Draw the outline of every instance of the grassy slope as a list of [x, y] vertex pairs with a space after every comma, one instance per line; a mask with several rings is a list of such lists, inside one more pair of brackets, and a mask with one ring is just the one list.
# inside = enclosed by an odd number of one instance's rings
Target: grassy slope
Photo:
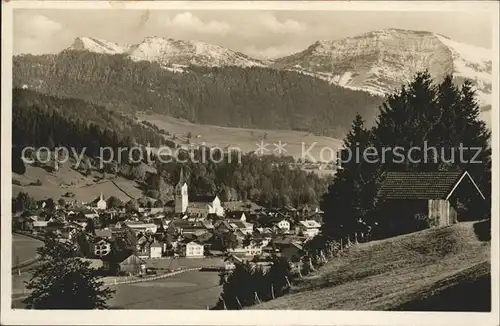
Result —
[[[317, 143], [310, 152], [315, 159], [319, 160], [320, 156], [320, 150], [325, 147], [330, 148], [335, 151], [342, 146], [342, 141], [338, 139], [324, 136], [317, 136], [307, 132], [284, 130], [275, 130], [253, 129], [224, 127], [209, 125], [194, 124], [187, 121], [163, 115], [153, 114], [155, 115], [143, 115], [139, 116], [139, 121], [146, 120], [174, 134], [181, 139], [185, 139], [187, 133], [191, 131], [192, 137], [191, 142], [194, 144], [200, 144], [203, 142], [208, 145], [215, 145], [223, 147], [228, 146], [239, 147], [244, 153], [257, 150], [257, 145], [263, 138], [266, 133], [268, 138], [264, 142], [269, 144], [267, 148], [270, 155], [275, 148], [272, 144], [280, 142], [286, 143], [284, 155], [291, 155], [297, 158], [301, 157], [303, 142], [305, 150], [315, 143]], [[329, 160], [331, 155], [329, 150], [325, 150], [323, 155], [326, 160]], [[196, 138], [197, 134], [202, 137]]]
[[[453, 310], [453, 307], [464, 310], [489, 310], [489, 300], [485, 300], [489, 296], [490, 254], [490, 242], [484, 237], [481, 222], [467, 222], [447, 227], [432, 229], [384, 240], [361, 244], [346, 251], [341, 258], [336, 259], [319, 269], [314, 275], [307, 277], [288, 295], [255, 307], [257, 309], [324, 309], [347, 310]], [[472, 295], [475, 299], [467, 301]]]
[[[142, 197], [142, 192], [135, 182], [119, 177], [112, 180], [127, 192], [125, 193], [116, 187], [114, 183], [106, 179], [96, 183], [91, 176], [87, 177], [71, 168], [70, 162], [60, 166], [59, 171], [50, 173], [40, 167], [36, 167], [26, 164], [26, 172], [24, 175], [12, 174], [13, 179], [21, 182], [21, 186], [17, 185], [12, 185], [12, 194], [15, 198], [20, 191], [26, 192], [32, 196], [37, 200], [41, 200], [49, 198], [56, 200], [60, 198], [67, 192], [73, 192], [75, 197], [66, 199], [88, 202], [95, 199], [102, 193], [104, 197], [114, 196], [125, 202], [131, 199], [127, 194], [134, 198]], [[29, 183], [34, 182], [39, 179], [43, 184], [40, 186], [30, 186]]]

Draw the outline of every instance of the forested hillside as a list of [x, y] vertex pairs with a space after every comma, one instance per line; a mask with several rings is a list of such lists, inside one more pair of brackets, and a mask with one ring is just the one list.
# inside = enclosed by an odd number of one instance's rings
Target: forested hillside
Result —
[[372, 120], [382, 99], [364, 92], [345, 89], [306, 75], [295, 72], [256, 67], [247, 68], [233, 67], [198, 67], [184, 68], [181, 73], [162, 68], [159, 64], [146, 62], [134, 62], [120, 55], [110, 55], [76, 51], [65, 51], [57, 55], [34, 56], [30, 55], [14, 57], [13, 76], [14, 85], [61, 97], [71, 97], [80, 98], [105, 107], [127, 112], [150, 111], [187, 119], [195, 123], [252, 128], [307, 130], [315, 133], [337, 137], [342, 136], [358, 112], [368, 121]]
[[134, 142], [144, 145], [149, 142], [153, 147], [167, 143], [164, 137], [151, 128], [142, 125], [127, 117], [123, 116], [116, 112], [112, 112], [100, 106], [77, 99], [66, 98], [62, 99], [53, 96], [49, 96], [28, 90], [14, 89], [13, 94], [12, 119], [13, 146], [47, 146], [51, 148], [60, 145], [80, 149], [87, 146], [87, 153], [98, 155], [100, 146], [110, 146], [114, 148], [122, 146], [129, 146]]

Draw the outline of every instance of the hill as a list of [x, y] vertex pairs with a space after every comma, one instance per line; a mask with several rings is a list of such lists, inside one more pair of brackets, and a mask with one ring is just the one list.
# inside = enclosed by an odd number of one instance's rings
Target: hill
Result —
[[[331, 149], [336, 152], [342, 145], [342, 140], [324, 136], [318, 136], [308, 132], [285, 130], [257, 129], [237, 128], [194, 124], [188, 121], [181, 119], [177, 119], [169, 116], [156, 114], [138, 114], [137, 116], [139, 121], [146, 121], [155, 125], [161, 129], [168, 130], [171, 135], [175, 135], [178, 143], [187, 143], [201, 145], [238, 148], [244, 153], [257, 151], [257, 145], [262, 141], [269, 144], [267, 154], [280, 154], [275, 152], [276, 148], [272, 144], [277, 144], [281, 141], [285, 145], [283, 155], [290, 155], [297, 159], [311, 146], [313, 147], [309, 152], [315, 160], [320, 161], [321, 157], [321, 150], [326, 147]], [[331, 156], [329, 151], [324, 150], [323, 156], [325, 160], [330, 160]], [[188, 141], [187, 137], [188, 133], [192, 136]]]
[[281, 68], [298, 71], [324, 79], [334, 84], [354, 89], [360, 89], [379, 95], [392, 92], [411, 79], [414, 74], [420, 71], [428, 70], [434, 79], [441, 80], [446, 74], [453, 74], [459, 85], [466, 79], [470, 80], [476, 86], [478, 99], [482, 106], [491, 105], [492, 69], [492, 63], [493, 55], [492, 50], [458, 42], [442, 35], [424, 31], [417, 31], [397, 29], [385, 29], [368, 32], [363, 34], [337, 40], [326, 40], [318, 41], [303, 51], [283, 58], [277, 59], [274, 65]]
[[335, 137], [343, 137], [358, 111], [367, 121], [373, 121], [382, 98], [362, 91], [356, 91], [333, 85], [323, 80], [292, 71], [285, 71], [264, 67], [243, 67], [231, 66], [215, 67], [191, 66], [179, 72], [170, 70], [158, 63], [146, 61], [134, 61], [123, 54], [107, 54], [84, 51], [67, 50], [55, 55], [34, 56], [30, 55], [16, 56], [13, 60], [13, 83], [15, 87], [28, 89], [62, 98], [78, 98], [107, 108], [132, 114], [138, 111], [148, 111], [185, 119], [193, 123], [232, 127], [310, 131], [319, 134]]
[[122, 114], [110, 111], [101, 106], [74, 98], [61, 98], [40, 93], [32, 90], [20, 89], [13, 89], [12, 115], [13, 129], [13, 145], [22, 147], [27, 145], [44, 146], [52, 147], [56, 145], [72, 146], [76, 148], [88, 147], [92, 150], [99, 152], [99, 146], [110, 146], [114, 147], [130, 145], [131, 140], [143, 145], [149, 143], [156, 146], [169, 144], [164, 135], [148, 126], [145, 126]]
[[[96, 173], [93, 175], [85, 176], [71, 167], [73, 163], [68, 162], [60, 165], [58, 171], [50, 173], [41, 167], [36, 167], [26, 164], [26, 172], [22, 175], [12, 172], [12, 178], [17, 183], [12, 185], [12, 193], [13, 197], [17, 196], [19, 192], [25, 192], [37, 200], [42, 200], [50, 198], [55, 199], [63, 198], [69, 201], [74, 200], [81, 202], [88, 202], [93, 200], [98, 197], [101, 193], [106, 197], [115, 196], [125, 203], [133, 198], [139, 198], [143, 197], [143, 192], [139, 184], [134, 181], [128, 180], [122, 177], [111, 177], [100, 180], [94, 178], [101, 173]], [[74, 197], [66, 198], [63, 196], [68, 192], [74, 193]], [[40, 179], [41, 185], [29, 185]]]
[[310, 276], [306, 277], [289, 295], [252, 307], [256, 309], [305, 309], [358, 310], [445, 310], [490, 311], [490, 245], [486, 221], [461, 223], [451, 226], [427, 230], [388, 239], [361, 244], [350, 248], [339, 258], [333, 260]]

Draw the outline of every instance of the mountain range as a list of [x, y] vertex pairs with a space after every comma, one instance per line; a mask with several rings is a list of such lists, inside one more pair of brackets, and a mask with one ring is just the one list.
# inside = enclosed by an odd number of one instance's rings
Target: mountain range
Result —
[[57, 54], [45, 55], [18, 55], [13, 58], [13, 87], [33, 90], [50, 96], [81, 99], [109, 109], [128, 113], [149, 112], [185, 119], [193, 123], [242, 128], [282, 129], [306, 131], [342, 139], [356, 114], [360, 113], [369, 125], [373, 123], [384, 96], [412, 79], [415, 73], [427, 69], [436, 80], [452, 72], [457, 83], [471, 79], [477, 90], [478, 100], [483, 109], [481, 117], [488, 123], [491, 105], [491, 50], [457, 42], [438, 34], [427, 32], [389, 29], [371, 32], [335, 41], [318, 41], [296, 54], [271, 60], [262, 60], [216, 45], [195, 41], [176, 40], [171, 38], [147, 37], [138, 44], [120, 44], [91, 37], [77, 37], [71, 46]]
[[381, 96], [391, 92], [410, 80], [416, 72], [427, 69], [434, 78], [441, 79], [444, 75], [452, 73], [459, 84], [466, 79], [471, 80], [477, 89], [478, 100], [483, 107], [491, 104], [492, 71], [492, 50], [459, 42], [439, 34], [429, 32], [394, 29], [384, 29], [338, 40], [316, 42], [301, 52], [272, 60], [264, 60], [256, 59], [220, 46], [197, 41], [187, 41], [158, 37], [146, 37], [140, 44], [124, 45], [89, 37], [78, 37], [68, 49], [107, 54], [122, 54], [135, 61], [145, 61], [161, 63], [166, 69], [182, 72], [183, 67], [191, 65], [210, 66], [267, 67], [291, 70], [323, 79], [333, 84], [352, 89], [360, 90]]

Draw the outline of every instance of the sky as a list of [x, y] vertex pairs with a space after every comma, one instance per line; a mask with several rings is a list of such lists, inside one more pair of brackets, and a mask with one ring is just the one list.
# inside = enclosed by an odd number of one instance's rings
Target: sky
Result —
[[492, 47], [492, 19], [483, 12], [406, 12], [385, 11], [369, 12], [355, 11], [271, 11], [228, 10], [182, 11], [138, 10], [52, 9], [16, 9], [14, 13], [14, 54], [29, 53], [35, 54], [56, 53], [70, 46], [77, 36], [88, 36], [124, 44], [137, 44], [147, 36], [157, 36], [188, 40], [196, 40], [219, 45], [259, 58], [275, 58], [299, 52], [318, 40], [334, 40], [357, 35], [370, 31], [389, 28], [394, 28], [434, 32], [442, 34], [458, 41], [488, 48]]

